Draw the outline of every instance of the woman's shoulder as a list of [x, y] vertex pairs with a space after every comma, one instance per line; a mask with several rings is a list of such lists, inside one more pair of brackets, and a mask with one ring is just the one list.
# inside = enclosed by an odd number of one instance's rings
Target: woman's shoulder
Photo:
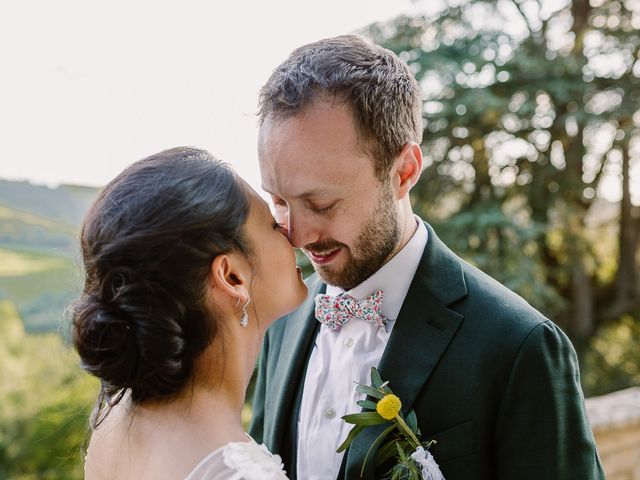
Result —
[[279, 456], [270, 453], [266, 446], [257, 444], [250, 436], [247, 442], [231, 442], [211, 453], [200, 462], [185, 480], [286, 480], [287, 478], [282, 462]]

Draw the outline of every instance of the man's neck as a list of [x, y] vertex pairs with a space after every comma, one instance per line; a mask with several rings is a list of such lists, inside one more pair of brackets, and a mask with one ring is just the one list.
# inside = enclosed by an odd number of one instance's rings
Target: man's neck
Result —
[[399, 225], [401, 234], [400, 239], [396, 247], [386, 259], [385, 264], [391, 260], [394, 256], [404, 248], [416, 232], [418, 225], [412, 210], [410, 204], [406, 203], [401, 203], [399, 209]]

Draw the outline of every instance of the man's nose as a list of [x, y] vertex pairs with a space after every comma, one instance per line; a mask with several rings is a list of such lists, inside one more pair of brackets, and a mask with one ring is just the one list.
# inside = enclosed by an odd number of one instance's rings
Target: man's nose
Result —
[[287, 221], [288, 237], [291, 244], [298, 249], [317, 241], [320, 236], [318, 233], [317, 225], [306, 215], [302, 212], [294, 212], [289, 209]]

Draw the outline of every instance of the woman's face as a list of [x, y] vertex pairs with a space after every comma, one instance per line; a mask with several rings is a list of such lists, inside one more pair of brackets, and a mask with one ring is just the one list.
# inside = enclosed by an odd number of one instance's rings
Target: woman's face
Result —
[[307, 295], [307, 288], [302, 278], [300, 269], [296, 264], [295, 254], [283, 228], [279, 226], [273, 217], [267, 204], [254, 190], [247, 187], [249, 194], [250, 213], [245, 226], [247, 236], [253, 252], [254, 277], [250, 287], [252, 306], [248, 307], [249, 312], [256, 312], [260, 327], [266, 329], [272, 322], [293, 310], [303, 302]]

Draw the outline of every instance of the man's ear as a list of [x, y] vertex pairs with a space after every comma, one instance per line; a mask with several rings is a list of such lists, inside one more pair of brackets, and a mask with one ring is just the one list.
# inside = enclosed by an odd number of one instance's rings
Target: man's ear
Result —
[[408, 195], [409, 191], [417, 182], [421, 174], [423, 162], [420, 146], [415, 142], [407, 142], [396, 159], [392, 168], [392, 181], [395, 188], [398, 200]]
[[237, 303], [244, 304], [249, 298], [250, 267], [245, 257], [238, 253], [233, 252], [218, 255], [211, 263], [208, 281], [209, 288], [220, 294], [235, 306]]

